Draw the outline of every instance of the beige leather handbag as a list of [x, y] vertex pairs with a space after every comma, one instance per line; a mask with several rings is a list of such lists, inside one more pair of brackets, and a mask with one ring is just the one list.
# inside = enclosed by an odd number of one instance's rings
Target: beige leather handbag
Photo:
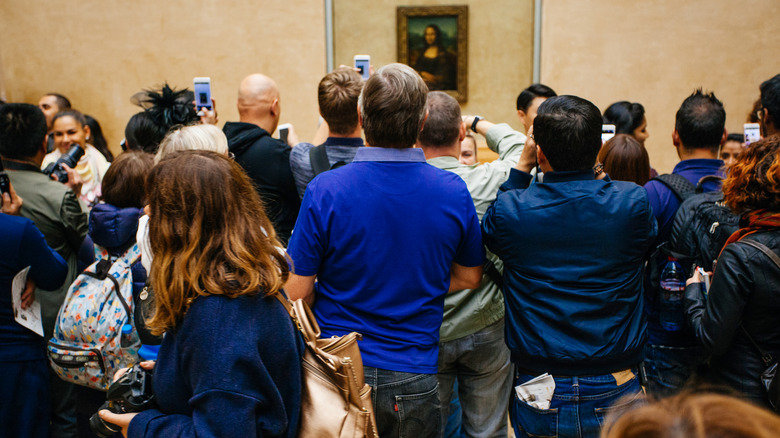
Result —
[[371, 398], [371, 387], [365, 383], [362, 361], [357, 341], [361, 338], [360, 334], [353, 332], [343, 336], [320, 340], [321, 330], [309, 306], [302, 300], [289, 301], [279, 294], [277, 296], [287, 309], [296, 326], [302, 333], [306, 346], [302, 364], [303, 375], [302, 384], [302, 409], [299, 430], [297, 436], [303, 438], [378, 438], [376, 423]]

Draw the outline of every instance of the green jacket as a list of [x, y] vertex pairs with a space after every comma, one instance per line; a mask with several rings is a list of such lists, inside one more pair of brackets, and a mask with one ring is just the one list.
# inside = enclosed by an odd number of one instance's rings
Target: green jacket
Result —
[[88, 218], [87, 209], [72, 191], [63, 184], [54, 181], [44, 174], [35, 165], [4, 160], [4, 165], [14, 189], [23, 200], [20, 215], [31, 219], [44, 236], [49, 246], [60, 254], [68, 264], [68, 274], [64, 283], [57, 291], [46, 291], [36, 287], [35, 296], [41, 304], [44, 333], [48, 339], [52, 334], [57, 315], [70, 285], [78, 275], [77, 264], [77, 256], [79, 248], [88, 230]]
[[[487, 131], [486, 138], [488, 147], [499, 154], [499, 158], [492, 162], [479, 165], [463, 165], [454, 157], [435, 157], [426, 161], [439, 169], [447, 170], [457, 174], [465, 181], [473, 199], [477, 214], [480, 220], [487, 209], [495, 199], [500, 185], [506, 181], [512, 168], [516, 165], [525, 145], [526, 136], [514, 130], [506, 124], [496, 124]], [[503, 318], [505, 311], [502, 290], [485, 274], [478, 289], [454, 291], [446, 296], [444, 306], [444, 318], [440, 331], [440, 342], [445, 342], [461, 338], [479, 331]], [[503, 272], [503, 265], [497, 257], [488, 251], [486, 256], [497, 266], [499, 272]]]

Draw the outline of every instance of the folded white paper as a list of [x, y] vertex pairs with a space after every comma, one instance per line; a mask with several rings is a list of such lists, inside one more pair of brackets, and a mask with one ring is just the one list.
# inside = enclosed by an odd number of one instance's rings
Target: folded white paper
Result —
[[549, 409], [555, 388], [555, 381], [547, 372], [529, 381], [515, 387], [515, 390], [518, 398], [529, 405], [538, 409], [545, 410]]
[[21, 304], [21, 295], [25, 288], [27, 276], [30, 269], [29, 266], [17, 274], [12, 281], [12, 300], [15, 320], [21, 325], [30, 330], [43, 337], [43, 331], [40, 302], [37, 299], [33, 301], [32, 305], [26, 309], [22, 309]]

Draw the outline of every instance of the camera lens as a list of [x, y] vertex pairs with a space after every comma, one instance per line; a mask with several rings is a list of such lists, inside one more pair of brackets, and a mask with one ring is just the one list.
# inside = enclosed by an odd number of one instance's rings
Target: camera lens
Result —
[[92, 415], [89, 420], [90, 427], [95, 434], [101, 438], [108, 438], [121, 431], [121, 428], [115, 424], [104, 421], [99, 415], [99, 411], [105, 409], [111, 410], [108, 401], [99, 408], [97, 412]]
[[120, 427], [111, 423], [107, 423], [101, 418], [100, 418], [98, 413], [96, 413], [91, 416], [89, 420], [90, 426], [93, 432], [98, 436], [102, 438], [108, 438], [121, 431]]

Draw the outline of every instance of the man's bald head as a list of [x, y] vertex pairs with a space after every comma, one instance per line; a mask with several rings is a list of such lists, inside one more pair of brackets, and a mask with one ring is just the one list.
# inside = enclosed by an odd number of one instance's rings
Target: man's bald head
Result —
[[271, 133], [275, 130], [280, 116], [279, 95], [277, 84], [270, 77], [258, 73], [247, 76], [243, 79], [239, 88], [237, 106], [241, 122], [256, 124]]

